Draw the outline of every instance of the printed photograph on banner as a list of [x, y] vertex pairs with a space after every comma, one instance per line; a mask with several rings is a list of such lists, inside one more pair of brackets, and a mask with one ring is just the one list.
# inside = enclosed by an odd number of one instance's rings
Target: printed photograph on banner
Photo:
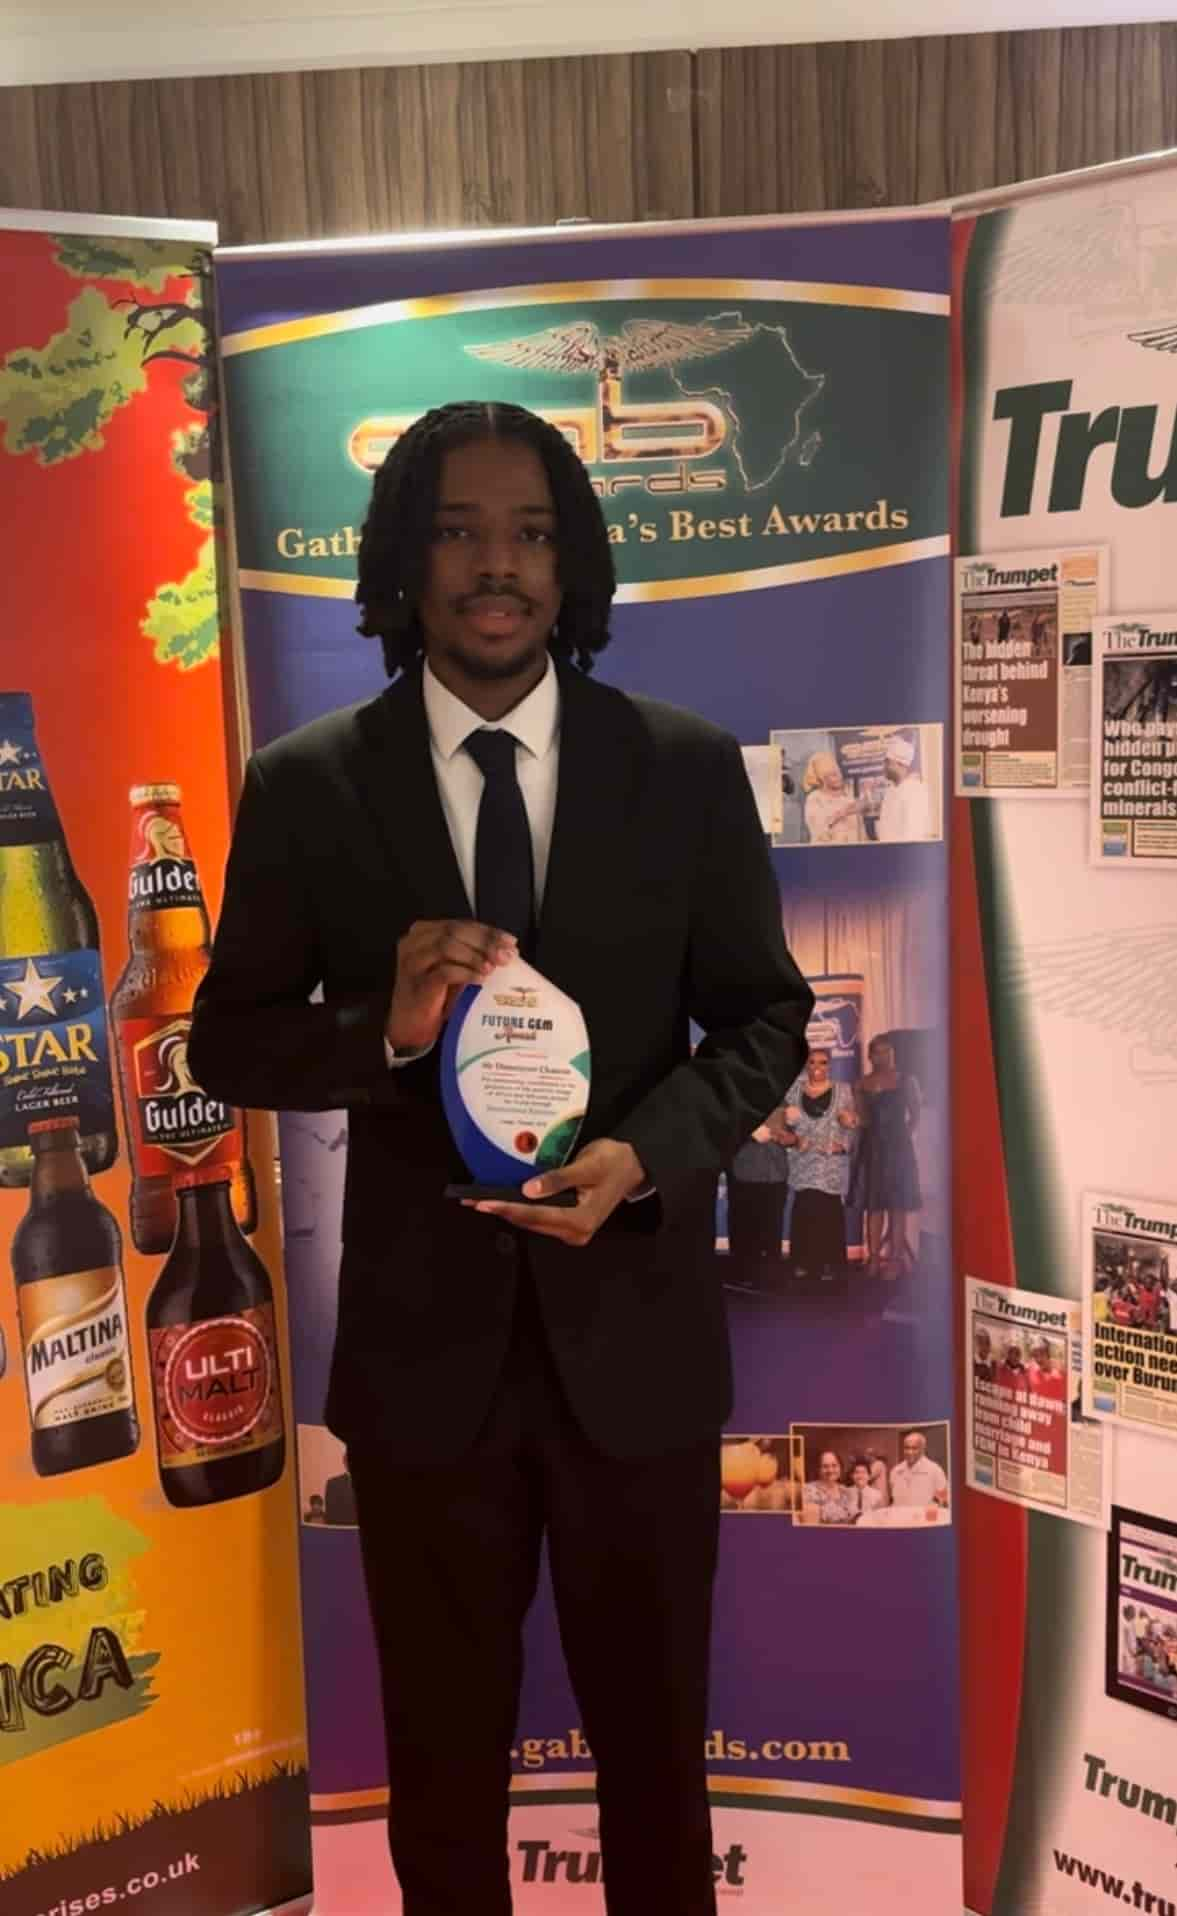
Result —
[[1082, 1215], [1084, 1278], [1084, 1409], [1092, 1415], [1155, 1434], [1177, 1434], [1177, 1205], [1155, 1200], [1084, 1193]]
[[1177, 867], [1177, 614], [1177, 610], [1096, 619], [1091, 744], [1092, 766], [1090, 810], [1092, 863], [1105, 869]]
[[717, 1244], [727, 1286], [787, 1301], [805, 1292], [882, 1307], [898, 1286], [942, 1269], [947, 1241], [947, 1169], [937, 1145], [947, 1088], [941, 1080], [939, 1033], [928, 1022], [936, 1004], [935, 966], [943, 928], [937, 921], [933, 894], [918, 885], [887, 885], [882, 861], [866, 863], [881, 876], [877, 889], [787, 892], [784, 906], [786, 939], [816, 996], [808, 1032], [809, 1056], [802, 1072], [725, 1168], [718, 1195]]
[[748, 1436], [724, 1433], [721, 1448], [721, 1509], [726, 1512], [773, 1514], [794, 1517], [799, 1513], [804, 1479], [804, 1458], [800, 1439], [788, 1436]]
[[948, 1422], [877, 1426], [793, 1424], [789, 1434], [801, 1443], [804, 1475], [798, 1523], [808, 1526], [874, 1529], [920, 1528], [951, 1524], [950, 1465], [950, 1435]]
[[1108, 548], [1095, 545], [1084, 549], [1053, 548], [972, 556], [956, 560], [954, 657], [956, 686], [955, 789], [958, 795], [1074, 796], [1087, 790], [1090, 774], [1092, 643], [1096, 616], [1105, 604], [1108, 587]]
[[324, 1426], [299, 1423], [297, 1430], [297, 1442], [300, 1520], [302, 1525], [353, 1529], [357, 1524], [356, 1500], [345, 1449], [341, 1441]]
[[1177, 1523], [1113, 1505], [1108, 1543], [1107, 1584], [1106, 1690], [1109, 1697], [1177, 1721]]
[[1109, 1480], [1105, 1430], [1100, 1423], [1082, 1417], [1082, 1314], [1080, 1305], [1041, 1294], [993, 1286], [966, 1276], [966, 1483], [972, 1488], [1030, 1508], [1106, 1528]]
[[943, 837], [942, 752], [943, 729], [940, 725], [911, 723], [862, 727], [837, 727], [771, 731], [769, 748], [777, 750], [779, 779], [770, 792], [780, 823], [772, 831], [772, 845], [777, 848], [875, 845], [937, 841]]

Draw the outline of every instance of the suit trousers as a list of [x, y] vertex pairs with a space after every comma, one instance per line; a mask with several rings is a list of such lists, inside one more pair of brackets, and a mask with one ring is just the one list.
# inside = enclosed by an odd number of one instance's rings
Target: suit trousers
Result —
[[519, 1277], [512, 1341], [491, 1411], [469, 1451], [437, 1468], [404, 1465], [377, 1447], [349, 1445], [366, 1582], [381, 1671], [390, 1789], [390, 1846], [407, 1916], [508, 1916], [512, 1908], [508, 1843], [509, 1778], [522, 1672], [522, 1626], [536, 1588], [546, 1538], [562, 1645], [595, 1767], [605, 1903], [609, 1916], [714, 1916], [710, 1819], [704, 1765], [712, 1590], [718, 1538], [719, 1431], [686, 1448], [639, 1460], [607, 1457], [590, 1445], [571, 1415], [547, 1347], [522, 1242], [516, 1242]]

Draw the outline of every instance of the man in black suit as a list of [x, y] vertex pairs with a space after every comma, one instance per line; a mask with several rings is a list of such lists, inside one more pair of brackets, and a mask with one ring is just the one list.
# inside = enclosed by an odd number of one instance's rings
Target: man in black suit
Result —
[[[606, 639], [615, 577], [604, 522], [585, 470], [560, 432], [517, 408], [462, 404], [426, 416], [397, 443], [377, 478], [361, 547], [357, 599], [397, 681], [375, 701], [324, 718], [258, 752], [246, 771], [212, 965], [199, 995], [189, 1055], [207, 1090], [240, 1106], [348, 1110], [349, 1138], [337, 1333], [326, 1420], [347, 1447], [382, 1679], [390, 1781], [390, 1840], [407, 1916], [502, 1916], [511, 1909], [506, 1834], [510, 1758], [521, 1674], [521, 1634], [546, 1537], [566, 1656], [595, 1762], [609, 1916], [710, 1916], [715, 1906], [704, 1760], [707, 1658], [719, 1505], [719, 1432], [731, 1406], [726, 1328], [713, 1250], [715, 1174], [799, 1075], [812, 996], [784, 949], [778, 892], [737, 743], [696, 716], [594, 684], [586, 674]], [[456, 996], [520, 952], [581, 1005], [591, 1039], [591, 1098], [574, 1159], [524, 1186], [519, 1203], [446, 1201], [446, 1183], [466, 1177], [441, 1113], [436, 1042]], [[692, 1056], [690, 1020], [706, 1033]]]

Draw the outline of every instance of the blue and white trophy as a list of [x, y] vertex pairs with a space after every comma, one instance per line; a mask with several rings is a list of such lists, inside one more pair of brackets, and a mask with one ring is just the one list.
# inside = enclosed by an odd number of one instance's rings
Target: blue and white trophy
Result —
[[[586, 1112], [590, 1083], [590, 1048], [585, 1020], [578, 1004], [521, 958], [497, 969], [484, 985], [466, 987], [454, 1005], [443, 1038], [441, 1064], [443, 1106], [453, 1137], [474, 1181], [470, 1186], [449, 1185], [447, 1197], [520, 1201], [520, 1187], [531, 1178], [564, 1165], [572, 1154]], [[575, 1194], [569, 1191], [545, 1202], [575, 1202]]]

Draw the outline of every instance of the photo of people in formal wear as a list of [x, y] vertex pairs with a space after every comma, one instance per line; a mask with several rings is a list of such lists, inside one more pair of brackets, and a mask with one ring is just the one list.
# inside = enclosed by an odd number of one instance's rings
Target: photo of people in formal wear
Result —
[[721, 1446], [721, 1509], [725, 1512], [796, 1516], [800, 1508], [803, 1484], [804, 1458], [799, 1440], [786, 1436], [724, 1435]]
[[947, 1244], [946, 1073], [942, 1034], [924, 1021], [938, 1000], [943, 927], [935, 924], [929, 892], [913, 884], [880, 891], [785, 895], [786, 935], [816, 996], [807, 1034], [809, 1057], [783, 1098], [729, 1161], [718, 1190], [717, 1247], [727, 1288], [785, 1300], [807, 1292], [832, 1299], [866, 1283], [884, 1299], [905, 1296], [943, 1267]]
[[298, 1467], [300, 1491], [300, 1514], [302, 1525], [311, 1527], [354, 1528], [357, 1523], [355, 1495], [343, 1445], [325, 1426], [299, 1424], [298, 1429]]
[[803, 1479], [797, 1521], [802, 1525], [821, 1528], [903, 1529], [931, 1527], [951, 1523], [949, 1426], [944, 1422], [906, 1426], [838, 1426], [792, 1425], [790, 1435], [801, 1444]]
[[943, 837], [942, 726], [912, 722], [892, 725], [773, 731], [769, 738], [780, 754], [779, 828], [771, 833], [774, 847], [841, 847], [937, 841]]

